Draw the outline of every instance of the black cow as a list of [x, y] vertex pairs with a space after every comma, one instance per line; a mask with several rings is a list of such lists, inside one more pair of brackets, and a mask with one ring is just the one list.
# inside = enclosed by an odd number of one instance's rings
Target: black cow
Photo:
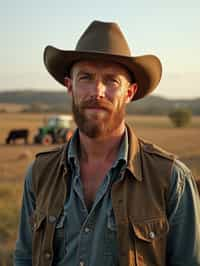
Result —
[[24, 143], [27, 144], [28, 142], [29, 130], [27, 129], [13, 129], [15, 130], [11, 130], [9, 133], [7, 138], [6, 139], [6, 143], [9, 144], [12, 142], [13, 143], [15, 143], [15, 140], [18, 139], [24, 139]]

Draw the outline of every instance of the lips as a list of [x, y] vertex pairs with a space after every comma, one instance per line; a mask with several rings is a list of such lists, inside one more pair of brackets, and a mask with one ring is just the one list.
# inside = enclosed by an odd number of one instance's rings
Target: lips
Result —
[[86, 109], [97, 111], [104, 110], [105, 111], [109, 111], [108, 108], [106, 108], [102, 106], [88, 106], [83, 108]]
[[110, 102], [106, 100], [100, 100], [102, 101], [96, 100], [89, 100], [91, 101], [86, 101], [81, 104], [81, 108], [84, 109], [92, 109], [101, 110], [112, 111], [113, 109], [113, 104]]

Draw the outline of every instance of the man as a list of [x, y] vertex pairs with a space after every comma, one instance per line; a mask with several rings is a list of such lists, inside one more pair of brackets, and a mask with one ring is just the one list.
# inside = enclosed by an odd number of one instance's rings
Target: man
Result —
[[117, 24], [95, 21], [89, 25], [81, 37], [74, 51], [63, 51], [50, 46], [45, 49], [44, 60], [47, 69], [54, 78], [68, 88], [68, 93], [72, 95], [72, 107], [74, 118], [78, 128], [72, 137], [68, 144], [51, 151], [38, 154], [26, 177], [19, 233], [15, 253], [15, 265], [38, 266], [54, 265], [107, 266], [117, 265], [124, 266], [132, 265], [163, 266], [180, 265], [189, 266], [200, 265], [200, 203], [196, 186], [191, 173], [186, 167], [172, 155], [151, 144], [137, 138], [132, 130], [125, 122], [125, 108], [128, 103], [142, 98], [154, 90], [160, 81], [161, 75], [161, 65], [159, 59], [152, 55], [132, 57], [126, 41], [120, 29]]

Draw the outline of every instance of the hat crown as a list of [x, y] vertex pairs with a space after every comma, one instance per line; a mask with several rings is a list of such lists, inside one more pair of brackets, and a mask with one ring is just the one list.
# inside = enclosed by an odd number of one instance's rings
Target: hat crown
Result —
[[116, 23], [103, 22], [99, 21], [93, 21], [88, 27], [81, 36], [76, 46], [75, 50], [77, 51], [81, 51], [92, 52], [108, 54], [126, 56], [131, 56], [131, 53], [127, 42], [122, 32], [119, 27]]

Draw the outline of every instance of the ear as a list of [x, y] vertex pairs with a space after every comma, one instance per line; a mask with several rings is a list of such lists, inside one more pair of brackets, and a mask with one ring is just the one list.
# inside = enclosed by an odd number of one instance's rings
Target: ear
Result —
[[131, 102], [138, 89], [138, 87], [137, 83], [132, 83], [129, 87], [127, 91], [127, 95], [126, 102], [127, 103]]
[[66, 88], [67, 88], [67, 91], [70, 95], [72, 92], [72, 79], [66, 76], [64, 79], [64, 83]]

